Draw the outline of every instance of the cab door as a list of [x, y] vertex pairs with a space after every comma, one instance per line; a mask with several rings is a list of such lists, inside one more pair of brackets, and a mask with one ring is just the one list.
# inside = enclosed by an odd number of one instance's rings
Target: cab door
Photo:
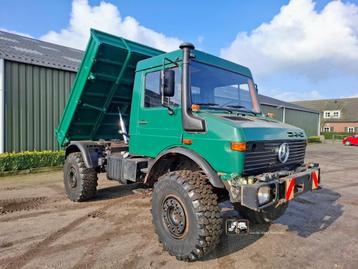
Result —
[[180, 99], [181, 81], [179, 68], [172, 68], [175, 72], [175, 94], [172, 98], [165, 100], [173, 110], [174, 114], [170, 115], [168, 108], [162, 106], [160, 88], [160, 71], [146, 72], [144, 79], [144, 84], [140, 108], [138, 112], [137, 131], [139, 136], [137, 140], [137, 148], [142, 155], [154, 157], [164, 149], [170, 147], [175, 146], [181, 143], [182, 135], [182, 125], [181, 118]]

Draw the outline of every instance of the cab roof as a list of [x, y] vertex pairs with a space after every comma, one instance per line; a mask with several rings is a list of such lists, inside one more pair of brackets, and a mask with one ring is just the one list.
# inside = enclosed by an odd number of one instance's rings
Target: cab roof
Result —
[[[191, 54], [195, 57], [191, 59], [214, 66], [215, 66], [244, 75], [248, 77], [252, 77], [251, 71], [246, 67], [241, 65], [224, 59], [198, 50], [193, 50]], [[176, 61], [180, 63], [182, 58], [182, 50], [179, 49], [172, 52], [166, 53], [149, 58], [138, 62], [137, 66], [136, 71], [141, 71], [157, 67], [162, 66], [165, 58], [169, 59], [172, 61]], [[169, 61], [166, 61], [166, 65], [170, 63]]]

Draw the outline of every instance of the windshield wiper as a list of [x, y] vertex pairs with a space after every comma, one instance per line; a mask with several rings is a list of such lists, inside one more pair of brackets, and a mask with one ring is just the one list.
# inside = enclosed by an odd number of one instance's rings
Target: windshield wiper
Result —
[[237, 108], [237, 111], [250, 113], [256, 116], [258, 113], [252, 111], [245, 107], [246, 106], [240, 105], [228, 105], [227, 107], [233, 108]]
[[227, 107], [236, 108], [243, 108], [247, 109], [245, 106], [241, 105], [227, 105]]
[[219, 104], [207, 102], [208, 103], [194, 103], [198, 105], [209, 106], [219, 106]]
[[194, 103], [201, 106], [207, 106], [216, 110], [224, 110], [230, 113], [233, 113], [233, 111], [225, 107], [220, 106], [219, 104], [207, 102], [208, 103]]

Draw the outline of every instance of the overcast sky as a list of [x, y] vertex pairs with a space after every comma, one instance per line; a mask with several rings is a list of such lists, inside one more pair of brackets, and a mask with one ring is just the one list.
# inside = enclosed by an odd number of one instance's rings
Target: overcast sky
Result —
[[251, 69], [260, 92], [273, 97], [289, 101], [294, 100], [349, 97], [358, 96], [358, 0], [347, 1], [311, 0], [287, 0], [207, 1], [121, 0], [90, 1], [84, 0], [40, 0], [36, 1], [16, 0], [2, 0], [0, 12], [0, 29], [28, 35], [32, 37], [84, 50], [89, 34], [90, 27], [108, 32], [167, 51], [175, 50], [182, 41], [189, 41], [195, 44], [197, 48], [247, 66]]

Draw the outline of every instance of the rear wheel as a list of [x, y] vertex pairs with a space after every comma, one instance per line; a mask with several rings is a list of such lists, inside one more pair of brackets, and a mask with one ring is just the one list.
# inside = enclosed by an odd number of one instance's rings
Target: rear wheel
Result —
[[90, 199], [94, 196], [96, 192], [97, 182], [97, 172], [93, 169], [87, 168], [83, 160], [81, 152], [75, 152], [68, 155], [65, 161], [64, 168], [64, 180], [65, 190], [67, 195], [69, 199], [73, 201], [78, 202]]
[[222, 219], [220, 213], [220, 209], [217, 203], [217, 196], [212, 192], [212, 187], [208, 182], [206, 176], [199, 172], [195, 172], [183, 170], [168, 173], [161, 177], [154, 187], [152, 198], [152, 212], [153, 222], [157, 235], [165, 250], [180, 260], [193, 261], [201, 257], [216, 247], [219, 241], [222, 230]]
[[248, 219], [251, 223], [255, 224], [259, 224], [270, 223], [275, 220], [282, 216], [285, 212], [288, 206], [288, 203], [285, 203], [276, 208], [275, 205], [270, 206], [260, 211], [256, 211], [240, 205], [241, 204], [235, 205], [235, 208], [243, 218]]

